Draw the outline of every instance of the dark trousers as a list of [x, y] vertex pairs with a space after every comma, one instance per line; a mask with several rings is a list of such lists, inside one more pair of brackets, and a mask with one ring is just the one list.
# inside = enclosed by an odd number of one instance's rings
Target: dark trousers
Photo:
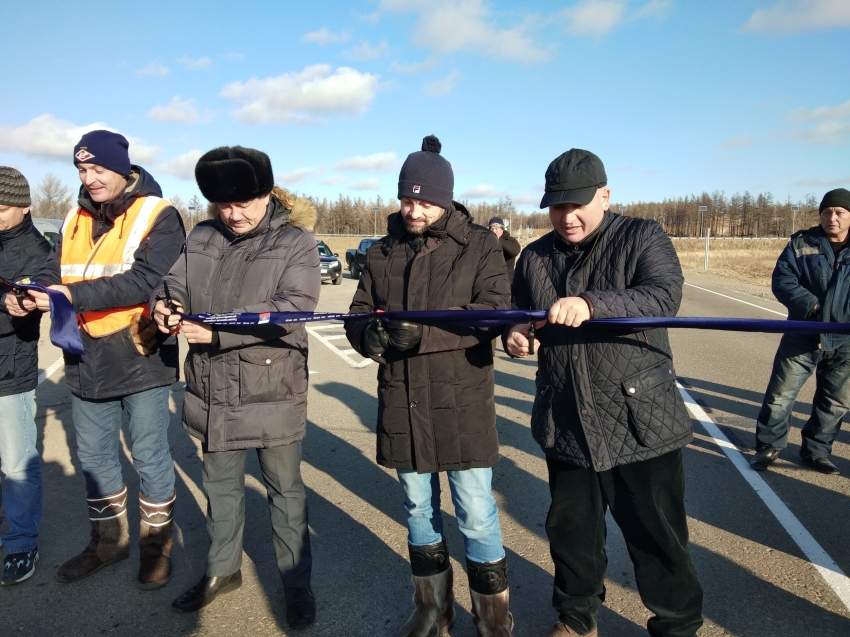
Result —
[[555, 572], [553, 606], [559, 612], [560, 620], [584, 636], [596, 626], [598, 609], [605, 597], [604, 581], [607, 564], [605, 547], [607, 532], [605, 518], [608, 507], [623, 533], [634, 568], [638, 590], [644, 605], [655, 614], [646, 625], [652, 636], [693, 637], [702, 624], [702, 590], [692, 563], [688, 546], [688, 532], [684, 500], [684, 471], [681, 449], [652, 459], [625, 465], [600, 473], [547, 458], [552, 501], [546, 525]]
[[[276, 558], [282, 581], [285, 587], [303, 587], [310, 583], [312, 559], [309, 533], [306, 495], [300, 472], [301, 454], [301, 441], [292, 444], [257, 450], [268, 499]], [[220, 452], [205, 452], [203, 456], [203, 483], [208, 498], [207, 529], [211, 545], [207, 560], [206, 576], [227, 576], [241, 568], [243, 539], [245, 520], [245, 475], [246, 449]]]

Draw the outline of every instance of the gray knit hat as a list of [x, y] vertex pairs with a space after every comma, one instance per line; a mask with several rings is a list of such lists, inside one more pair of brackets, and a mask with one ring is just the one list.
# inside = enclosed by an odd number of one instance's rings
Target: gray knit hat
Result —
[[25, 208], [31, 206], [31, 200], [29, 184], [24, 175], [14, 168], [5, 166], [0, 166], [0, 205], [19, 207]]
[[446, 209], [452, 206], [454, 179], [451, 164], [440, 155], [441, 143], [434, 135], [423, 138], [422, 151], [409, 154], [401, 169], [398, 184], [398, 199], [405, 198], [423, 200]]

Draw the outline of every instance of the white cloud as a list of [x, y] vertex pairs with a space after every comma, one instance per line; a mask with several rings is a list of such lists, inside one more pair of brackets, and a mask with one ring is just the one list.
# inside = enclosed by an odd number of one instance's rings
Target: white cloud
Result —
[[165, 76], [169, 74], [170, 70], [169, 68], [165, 66], [157, 59], [153, 61], [145, 67], [136, 70], [135, 74], [139, 76]]
[[344, 159], [336, 163], [334, 167], [344, 170], [369, 170], [388, 171], [393, 169], [397, 163], [397, 157], [395, 152], [383, 152], [365, 156], [356, 156]]
[[356, 182], [349, 187], [354, 190], [368, 190], [375, 191], [380, 189], [380, 183], [378, 179], [373, 178], [362, 181]]
[[749, 19], [742, 27], [743, 31], [763, 33], [773, 32], [784, 33], [797, 33], [820, 29], [850, 27], [850, 3], [846, 0], [783, 0], [768, 8], [755, 10]]
[[164, 105], [155, 105], [148, 114], [149, 118], [155, 121], [172, 122], [177, 122], [187, 124], [195, 124], [200, 118], [200, 114], [194, 105], [195, 99], [182, 100], [179, 96], [174, 96], [168, 104]]
[[437, 59], [432, 57], [422, 62], [404, 64], [394, 61], [390, 64], [390, 68], [395, 72], [414, 75], [430, 70], [435, 67], [437, 63]]
[[513, 199], [514, 203], [518, 205], [530, 205], [539, 206], [540, 200], [541, 202], [542, 195], [535, 195], [526, 193], [517, 197]]
[[727, 149], [733, 149], [753, 145], [756, 141], [754, 136], [747, 134], [741, 134], [743, 135], [734, 136], [722, 142], [721, 147]]
[[802, 107], [790, 110], [785, 116], [784, 120], [798, 125], [788, 133], [789, 137], [803, 144], [818, 145], [844, 145], [850, 143], [850, 100], [836, 106], [821, 106], [811, 110]]
[[379, 45], [373, 46], [368, 42], [365, 41], [345, 51], [344, 54], [347, 58], [359, 61], [366, 61], [376, 59], [387, 54], [390, 48], [386, 41], [382, 41]]
[[842, 179], [830, 180], [825, 180], [815, 177], [810, 177], [799, 180], [792, 185], [802, 187], [823, 187], [827, 188], [841, 186], [846, 186], [847, 183], [850, 183], [850, 175]]
[[442, 53], [465, 51], [479, 53], [498, 59], [531, 63], [544, 61], [550, 57], [552, 52], [550, 48], [540, 48], [537, 38], [528, 33], [531, 21], [505, 28], [496, 24], [490, 16], [490, 9], [485, 0], [382, 0], [381, 5], [384, 10], [395, 13], [418, 13], [412, 40], [420, 46]]
[[202, 57], [194, 59], [184, 55], [184, 56], [178, 59], [177, 61], [189, 70], [206, 70], [212, 66], [212, 60], [208, 57]]
[[329, 185], [331, 186], [341, 184], [347, 181], [346, 177], [338, 176], [331, 176], [321, 180], [319, 183], [323, 185]]
[[582, 0], [576, 4], [561, 11], [559, 17], [567, 22], [566, 31], [574, 36], [604, 36], [620, 25], [642, 19], [654, 17], [664, 17], [673, 6], [672, 0], [650, 0], [634, 11], [629, 11], [629, 0]]
[[452, 71], [449, 75], [442, 79], [432, 82], [425, 87], [425, 94], [432, 97], [441, 97], [449, 95], [453, 90], [461, 76], [460, 72]]
[[307, 67], [299, 73], [287, 73], [274, 77], [231, 82], [219, 94], [242, 107], [232, 113], [237, 120], [248, 123], [268, 122], [310, 124], [320, 117], [364, 112], [376, 94], [379, 76], [368, 73], [362, 73], [350, 67], [339, 67], [334, 71], [327, 63]]
[[[51, 114], [43, 114], [18, 127], [0, 125], [0, 150], [32, 156], [44, 159], [65, 159], [71, 164], [73, 149], [83, 134], [93, 130], [103, 129], [116, 131], [102, 121], [80, 126], [58, 118]], [[129, 152], [132, 162], [139, 164], [146, 164], [153, 160], [159, 152], [158, 148], [146, 145], [130, 136]]]
[[461, 193], [461, 197], [467, 199], [482, 199], [497, 198], [505, 196], [508, 192], [497, 190], [494, 185], [485, 184], [481, 184], [465, 191]]
[[342, 43], [347, 41], [350, 36], [350, 32], [342, 32], [338, 34], [331, 33], [326, 26], [324, 26], [318, 30], [306, 34], [302, 37], [302, 41], [307, 42], [312, 42], [321, 45], [332, 43]]
[[236, 61], [241, 61], [245, 59], [245, 54], [236, 52], [229, 52], [222, 55], [221, 54], [221, 58]]
[[306, 178], [316, 173], [319, 169], [311, 167], [303, 167], [305, 168], [300, 168], [288, 173], [283, 173], [276, 176], [276, 179], [285, 185], [297, 183], [302, 181]]
[[166, 162], [161, 163], [156, 166], [157, 172], [172, 175], [184, 180], [190, 181], [194, 181], [195, 177], [195, 167], [199, 159], [204, 153], [200, 150], [192, 150]]

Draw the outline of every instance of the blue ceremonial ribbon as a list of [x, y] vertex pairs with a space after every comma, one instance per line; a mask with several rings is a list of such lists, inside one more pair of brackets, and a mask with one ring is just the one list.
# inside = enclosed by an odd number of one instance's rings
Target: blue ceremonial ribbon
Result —
[[49, 297], [51, 321], [50, 332], [50, 340], [56, 346], [69, 353], [80, 355], [85, 353], [82, 344], [77, 323], [77, 316], [72, 304], [63, 293], [37, 284], [29, 283], [17, 283], [0, 278], [0, 286], [14, 292], [18, 290], [34, 290], [46, 293]]
[[[182, 318], [221, 327], [300, 323], [320, 321], [377, 318], [384, 321], [395, 320], [405, 320], [426, 324], [448, 324], [472, 327], [485, 327], [538, 322], [547, 318], [548, 310], [417, 310], [413, 311], [395, 311], [355, 314], [318, 312], [285, 312], [202, 314], [188, 315], [179, 313]], [[786, 320], [769, 320], [714, 317], [624, 317], [620, 318], [594, 319], [583, 322], [582, 327], [611, 330], [636, 330], [660, 328], [681, 328], [770, 333], [822, 334], [827, 333], [850, 334], [850, 323]]]

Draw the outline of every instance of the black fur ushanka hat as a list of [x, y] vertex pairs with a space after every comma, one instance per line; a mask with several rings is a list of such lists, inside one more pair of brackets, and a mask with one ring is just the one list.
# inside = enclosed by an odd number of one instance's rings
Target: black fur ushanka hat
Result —
[[209, 201], [215, 203], [244, 202], [269, 194], [274, 186], [274, 177], [270, 160], [267, 154], [257, 150], [238, 146], [216, 148], [206, 153], [199, 159], [195, 169], [195, 177], [202, 194]]

